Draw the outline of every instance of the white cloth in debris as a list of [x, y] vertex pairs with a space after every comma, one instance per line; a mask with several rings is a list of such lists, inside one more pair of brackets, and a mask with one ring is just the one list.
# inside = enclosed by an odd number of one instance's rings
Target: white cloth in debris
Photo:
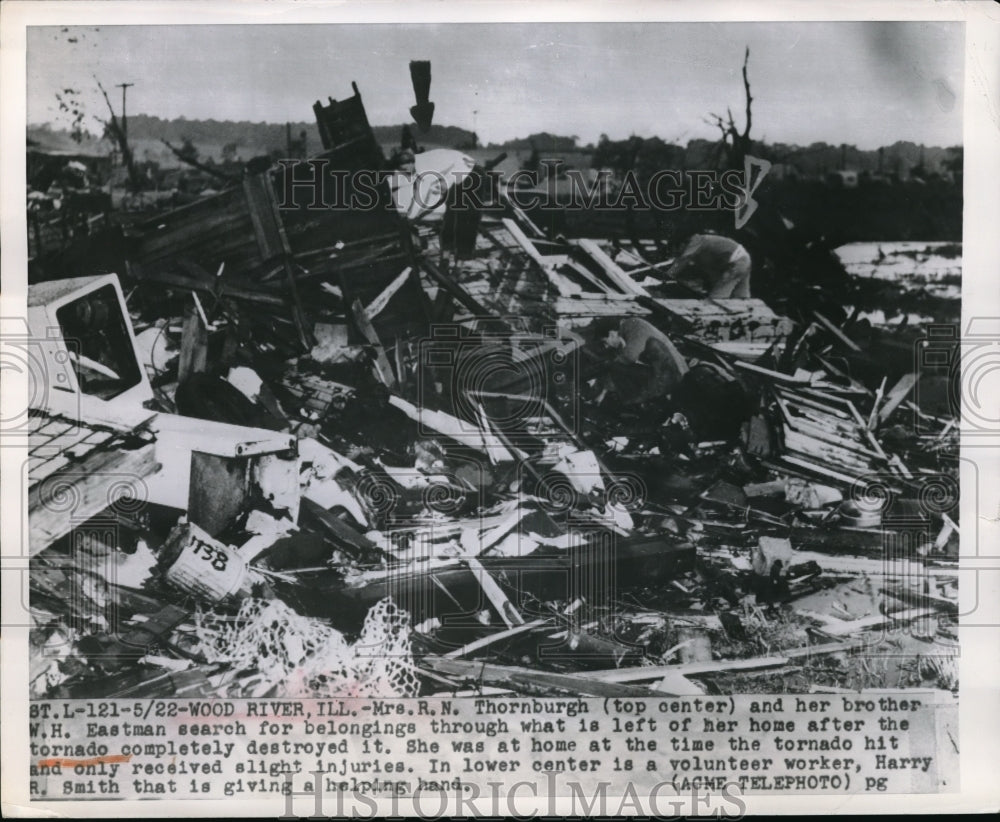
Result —
[[250, 400], [255, 401], [259, 396], [263, 384], [262, 380], [254, 370], [243, 366], [231, 367], [226, 378], [229, 383], [243, 394]]
[[341, 506], [351, 514], [357, 522], [363, 525], [368, 525], [367, 517], [363, 509], [353, 494], [336, 480], [336, 476], [342, 469], [347, 469], [356, 474], [360, 474], [364, 470], [362, 466], [328, 448], [313, 438], [301, 438], [298, 443], [301, 469], [300, 476], [301, 495], [327, 510], [335, 506]]
[[560, 460], [553, 465], [553, 470], [566, 476], [569, 482], [578, 493], [585, 497], [595, 492], [603, 492], [604, 486], [600, 466], [594, 453], [588, 450], [580, 450], [568, 445], [563, 445], [560, 449]]
[[447, 191], [471, 172], [475, 162], [463, 153], [450, 149], [434, 149], [416, 155], [413, 174], [398, 172], [390, 177], [390, 185], [397, 210], [411, 222], [429, 222], [440, 221], [444, 216]]
[[147, 370], [152, 369], [151, 377], [163, 372], [167, 367], [171, 360], [177, 356], [176, 351], [168, 351], [169, 340], [163, 329], [163, 323], [146, 329], [135, 336], [136, 350], [143, 365]]

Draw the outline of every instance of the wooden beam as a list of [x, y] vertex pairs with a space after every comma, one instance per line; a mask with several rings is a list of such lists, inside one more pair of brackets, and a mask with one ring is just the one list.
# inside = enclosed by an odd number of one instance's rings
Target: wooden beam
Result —
[[942, 610], [954, 615], [958, 614], [959, 605], [957, 599], [950, 599], [932, 594], [914, 592], [897, 585], [880, 588], [880, 592], [899, 600], [914, 608], [924, 608], [931, 607]]
[[850, 350], [856, 353], [863, 353], [861, 348], [852, 340], [838, 327], [831, 321], [818, 311], [813, 311], [814, 317], [819, 321], [821, 325], [833, 335]]
[[495, 632], [447, 653], [444, 657], [451, 659], [463, 657], [496, 643], [524, 634], [541, 627], [551, 622], [551, 618], [542, 618], [514, 626], [502, 631]]
[[885, 422], [889, 417], [907, 397], [914, 387], [919, 376], [915, 373], [911, 372], [903, 375], [889, 391], [885, 398], [885, 401], [878, 413], [878, 419], [880, 424]]
[[467, 660], [451, 659], [434, 656], [425, 656], [423, 664], [435, 671], [521, 692], [543, 695], [566, 695], [600, 697], [631, 697], [654, 696], [658, 694], [649, 688], [602, 681], [590, 678], [588, 674], [572, 675], [541, 671], [515, 666], [504, 666]]
[[704, 691], [697, 685], [681, 674], [674, 672], [664, 677], [653, 686], [657, 692], [673, 696], [699, 696], [704, 695]]
[[210, 282], [191, 276], [169, 272], [146, 273], [137, 265], [132, 264], [128, 266], [130, 274], [140, 281], [156, 282], [168, 286], [188, 290], [195, 290], [210, 293], [217, 297], [238, 299], [278, 308], [286, 307], [286, 303], [281, 297], [252, 289], [232, 282]]
[[785, 666], [793, 659], [856, 650], [864, 645], [860, 642], [853, 642], [832, 643], [809, 646], [784, 651], [780, 656], [760, 657], [748, 659], [723, 660], [619, 669], [611, 669], [570, 674], [573, 677], [584, 676], [590, 679], [611, 683], [623, 683], [645, 681], [678, 675], [686, 677], [734, 671], [753, 670]]
[[[154, 461], [155, 443], [151, 442], [133, 450], [110, 450], [93, 453], [79, 463], [71, 463], [29, 489], [29, 555], [34, 556], [74, 528], [109, 507], [116, 500], [110, 496], [115, 488], [151, 475], [161, 467]], [[73, 502], [72, 510], [67, 510], [64, 503], [67, 499]]]
[[295, 271], [290, 247], [279, 212], [269, 172], [244, 177], [243, 188], [262, 262], [279, 258], [285, 271], [286, 284], [291, 301], [292, 315], [303, 350], [307, 351], [312, 348], [314, 341], [306, 323], [304, 312], [297, 288]]
[[394, 279], [365, 309], [366, 314], [369, 320], [373, 319], [385, 308], [389, 301], [403, 285], [409, 277], [412, 271], [412, 267], [406, 267], [403, 272]]
[[743, 370], [752, 372], [759, 375], [764, 376], [777, 382], [789, 385], [802, 386], [810, 386], [811, 380], [797, 377], [772, 370], [741, 360], [734, 360], [733, 365]]
[[506, 625], [508, 629], [518, 626], [523, 625], [525, 621], [495, 580], [475, 557], [466, 557], [466, 563], [482, 589]]
[[429, 275], [452, 296], [455, 300], [468, 309], [477, 317], [495, 317], [497, 313], [488, 309], [472, 297], [466, 290], [456, 283], [453, 279], [441, 272], [439, 268], [426, 257], [422, 257], [418, 263], [419, 267]]
[[178, 382], [182, 385], [191, 375], [203, 373], [207, 368], [208, 332], [207, 324], [203, 321], [200, 312], [196, 311], [194, 305], [188, 305], [185, 310], [181, 342], [181, 347], [178, 362]]
[[396, 389], [396, 381], [394, 373], [385, 351], [364, 307], [359, 299], [355, 299], [352, 305], [352, 313], [359, 330], [373, 350], [374, 356], [374, 366], [379, 379], [390, 391]]
[[841, 636], [872, 628], [878, 628], [890, 625], [895, 622], [906, 622], [938, 613], [935, 608], [916, 608], [885, 615], [880, 614], [849, 621], [842, 620], [826, 615], [803, 610], [797, 612], [817, 619], [823, 623], [822, 631], [826, 634], [833, 636]]

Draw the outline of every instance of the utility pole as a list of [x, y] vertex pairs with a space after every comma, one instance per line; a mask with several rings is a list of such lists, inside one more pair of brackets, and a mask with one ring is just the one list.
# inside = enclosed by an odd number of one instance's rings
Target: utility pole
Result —
[[135, 83], [122, 83], [116, 85], [122, 89], [122, 132], [125, 139], [127, 140], [127, 127], [126, 104], [126, 91], [128, 87], [132, 87]]
[[473, 110], [473, 148], [478, 148], [478, 143], [477, 120], [478, 110]]

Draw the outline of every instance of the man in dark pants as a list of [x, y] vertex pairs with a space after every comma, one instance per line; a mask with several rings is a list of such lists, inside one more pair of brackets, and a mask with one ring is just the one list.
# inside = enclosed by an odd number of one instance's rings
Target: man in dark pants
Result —
[[691, 237], [684, 250], [667, 271], [667, 278], [676, 280], [713, 299], [750, 298], [751, 257], [744, 247], [730, 238], [712, 234], [698, 234]]
[[645, 402], [669, 396], [680, 384], [688, 369], [687, 363], [668, 336], [644, 319], [632, 317], [622, 320], [617, 329], [611, 330], [604, 339], [604, 344], [609, 353], [613, 355], [617, 365], [615, 381], [618, 389], [630, 402]]

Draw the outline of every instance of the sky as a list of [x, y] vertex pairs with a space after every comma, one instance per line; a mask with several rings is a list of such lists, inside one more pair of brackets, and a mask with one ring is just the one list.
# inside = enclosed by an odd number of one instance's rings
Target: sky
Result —
[[962, 142], [964, 25], [944, 22], [834, 23], [560, 23], [556, 24], [290, 25], [35, 27], [28, 28], [28, 122], [68, 126], [54, 95], [67, 87], [80, 90], [91, 131], [99, 131], [95, 117], [108, 114], [94, 78], [108, 87], [117, 112], [121, 105], [119, 83], [129, 82], [127, 112], [174, 118], [279, 122], [311, 120], [314, 101], [351, 96], [351, 80], [357, 81], [372, 125], [407, 122], [414, 101], [407, 63], [415, 59], [431, 60], [435, 123], [475, 129], [484, 144], [542, 132], [579, 136], [581, 144], [596, 141], [602, 133], [619, 140], [633, 134], [678, 142], [719, 136], [706, 117], [730, 108], [741, 124], [744, 105], [741, 72], [745, 47], [749, 47], [754, 139], [803, 145], [821, 141], [870, 149], [902, 140], [948, 147]]

